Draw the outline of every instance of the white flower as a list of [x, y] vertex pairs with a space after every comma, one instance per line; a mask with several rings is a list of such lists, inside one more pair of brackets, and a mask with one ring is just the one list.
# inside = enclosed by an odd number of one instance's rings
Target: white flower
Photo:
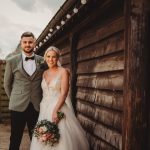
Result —
[[43, 131], [44, 132], [48, 131], [47, 130], [46, 126], [42, 126], [44, 127], [41, 127]]

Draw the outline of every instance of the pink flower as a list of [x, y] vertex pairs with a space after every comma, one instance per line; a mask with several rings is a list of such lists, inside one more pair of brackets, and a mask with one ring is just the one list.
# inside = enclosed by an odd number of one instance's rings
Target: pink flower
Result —
[[47, 141], [47, 135], [45, 134], [42, 135], [42, 140], [45, 141]]
[[39, 133], [43, 133], [43, 129], [40, 127], [38, 130]]

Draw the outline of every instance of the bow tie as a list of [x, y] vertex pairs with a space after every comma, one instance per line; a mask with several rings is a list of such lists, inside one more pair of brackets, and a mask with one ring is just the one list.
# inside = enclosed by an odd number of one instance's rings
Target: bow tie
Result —
[[34, 60], [34, 56], [30, 57], [25, 57], [25, 61], [32, 60]]

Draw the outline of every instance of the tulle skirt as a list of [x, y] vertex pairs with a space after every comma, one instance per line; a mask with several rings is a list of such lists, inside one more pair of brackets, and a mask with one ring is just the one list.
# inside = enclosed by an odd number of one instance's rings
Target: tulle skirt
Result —
[[[61, 110], [65, 115], [66, 116], [62, 119], [60, 121], [58, 124], [60, 134], [60, 138], [59, 143], [58, 143], [55, 145], [54, 146], [46, 145], [38, 140], [37, 139], [37, 138], [33, 136], [31, 143], [31, 145], [30, 150], [89, 150], [89, 147], [88, 142], [86, 138], [85, 133], [83, 129], [77, 119], [72, 110], [71, 110], [65, 103], [61, 109]], [[43, 100], [40, 105], [40, 111], [39, 120], [48, 119], [46, 120], [52, 121], [52, 115], [53, 109], [56, 104], [55, 102], [53, 103], [48, 104], [48, 102]]]

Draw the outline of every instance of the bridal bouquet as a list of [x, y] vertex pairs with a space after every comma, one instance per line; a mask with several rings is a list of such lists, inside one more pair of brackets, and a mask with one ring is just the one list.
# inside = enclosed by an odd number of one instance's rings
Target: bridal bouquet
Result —
[[[58, 125], [53, 122], [51, 122], [47, 120], [40, 120], [42, 121], [38, 121], [33, 131], [33, 136], [34, 136], [41, 142], [45, 144], [51, 144], [49, 145], [53, 146], [57, 143], [59, 142], [60, 136]], [[57, 113], [57, 114], [60, 121], [63, 117], [64, 119], [64, 113], [60, 112]]]

